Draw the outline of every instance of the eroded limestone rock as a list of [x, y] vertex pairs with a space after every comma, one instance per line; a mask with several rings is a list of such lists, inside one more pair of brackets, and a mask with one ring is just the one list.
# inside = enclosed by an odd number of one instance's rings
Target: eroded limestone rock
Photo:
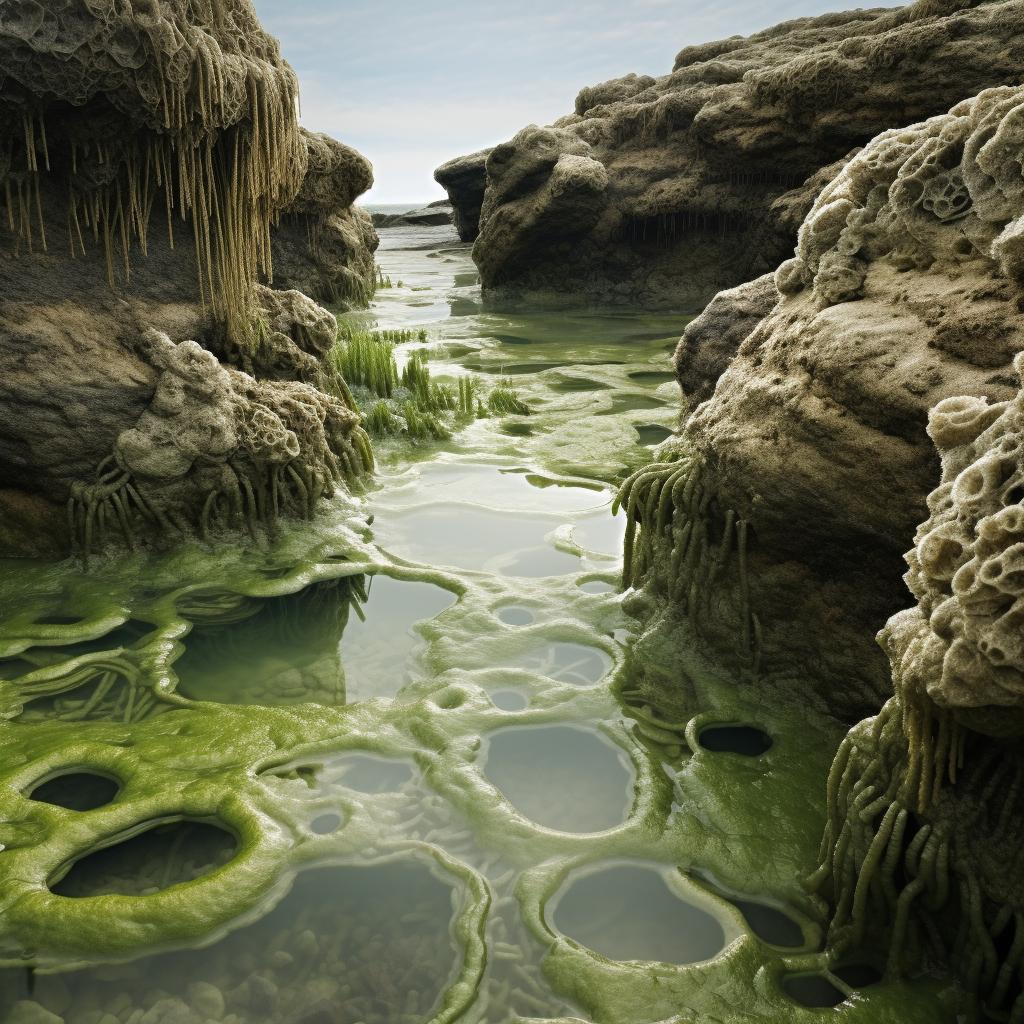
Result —
[[[151, 428], [173, 407], [168, 368], [147, 339], [161, 335], [204, 365], [217, 357], [255, 376], [264, 391], [286, 381], [274, 398], [257, 398], [249, 384], [231, 393], [252, 405], [242, 419], [289, 401], [295, 382], [322, 388], [327, 378], [311, 364], [324, 352], [304, 349], [310, 318], [330, 315], [287, 300], [270, 318], [257, 278], [271, 276], [271, 225], [285, 208], [320, 225], [331, 209], [348, 208], [357, 283], [372, 275], [372, 231], [350, 204], [369, 181], [369, 166], [358, 154], [328, 139], [301, 135], [296, 116], [297, 84], [274, 39], [262, 31], [249, 0], [231, 0], [206, 8], [175, 0], [141, 12], [108, 4], [25, 6], [19, 17], [0, 20], [0, 204], [0, 400], [8, 412], [0, 429], [0, 549], [5, 554], [66, 553], [76, 532], [76, 500], [91, 508], [125, 472], [142, 477], [158, 463], [166, 492], [191, 481], [167, 506], [167, 522], [179, 531], [197, 528], [218, 499], [191, 486], [204, 474], [213, 480], [239, 418], [212, 404], [206, 421], [195, 406], [189, 428], [174, 440]], [[314, 403], [323, 409], [347, 398], [337, 373]], [[140, 540], [158, 520], [140, 507], [129, 532]], [[116, 502], [97, 529], [124, 527]], [[311, 436], [333, 431], [327, 413]], [[321, 288], [323, 274], [302, 282]], [[110, 472], [124, 458], [134, 466]]]
[[[920, 125], [886, 132], [866, 147], [823, 192], [801, 230], [797, 255], [775, 274], [781, 300], [744, 340], [711, 397], [693, 412], [681, 435], [660, 449], [663, 465], [642, 471], [626, 496], [647, 535], [629, 579], [661, 581], [704, 649], [738, 669], [786, 685], [797, 675], [819, 693], [823, 708], [851, 720], [875, 710], [890, 693], [889, 665], [872, 640], [889, 617], [907, 604], [901, 563], [941, 468], [926, 431], [928, 410], [962, 395], [1002, 403], [1018, 392], [1012, 360], [1024, 347], [1024, 320], [1015, 226], [1024, 209], [1017, 110], [1024, 96], [1021, 87], [991, 89]], [[956, 216], [924, 205], [953, 179], [965, 181]], [[656, 555], [660, 543], [676, 551], [674, 560]]]
[[448, 161], [434, 171], [434, 178], [447, 192], [453, 208], [453, 222], [462, 241], [473, 242], [479, 233], [479, 223], [486, 185], [486, 161], [492, 150], [489, 148]]
[[[858, 724], [843, 742], [833, 769], [822, 865], [812, 880], [833, 912], [828, 942], [836, 957], [867, 939], [887, 949], [891, 977], [937, 962], [955, 967], [968, 991], [991, 1011], [1018, 1016], [1024, 1003], [1019, 994], [1019, 947], [1024, 938], [1022, 841], [1024, 810], [1019, 781], [1024, 771], [1024, 649], [1021, 644], [1022, 553], [1024, 549], [1024, 390], [1012, 400], [990, 404], [985, 398], [964, 396], [943, 400], [930, 412], [929, 431], [942, 457], [942, 480], [928, 497], [929, 517], [923, 522], [907, 555], [907, 582], [918, 604], [893, 616], [878, 637], [891, 662], [895, 694], [877, 715]], [[1017, 355], [1016, 371], [1024, 371], [1024, 356]], [[900, 877], [892, 870], [897, 861], [904, 862]]]
[[[1024, 52], [1021, 0], [982, 4], [921, 0], [905, 8], [863, 10], [792, 20], [747, 38], [737, 37], [683, 49], [670, 74], [655, 78], [631, 75], [580, 91], [575, 111], [548, 128], [526, 129], [486, 157], [486, 189], [474, 251], [485, 291], [493, 297], [569, 293], [597, 299], [692, 309], [707, 302], [716, 292], [774, 270], [792, 251], [798, 226], [845, 156], [886, 128], [918, 122], [987, 87], [1018, 83]], [[481, 153], [446, 163], [437, 173], [464, 220], [471, 220], [473, 203], [456, 195], [479, 188]], [[604, 185], [596, 171], [558, 183], [549, 182], [562, 153], [597, 162], [608, 174]], [[841, 261], [835, 264], [830, 294], [856, 293], [858, 268]], [[936, 209], [956, 208], [955, 185], [934, 184]]]

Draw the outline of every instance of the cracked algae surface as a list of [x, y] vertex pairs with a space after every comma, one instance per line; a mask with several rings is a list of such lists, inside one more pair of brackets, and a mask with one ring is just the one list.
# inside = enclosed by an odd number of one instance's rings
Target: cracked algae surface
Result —
[[[673, 318], [543, 313], [500, 316], [478, 308], [466, 248], [440, 241], [432, 249], [383, 248], [381, 262], [403, 288], [386, 290], [370, 314], [383, 326], [423, 325], [433, 373], [459, 375], [468, 360], [499, 377], [513, 336], [515, 361], [569, 363], [512, 380], [532, 413], [478, 420], [444, 445], [382, 449], [381, 487], [363, 498], [336, 500], [317, 523], [288, 526], [268, 549], [225, 545], [108, 557], [85, 572], [72, 563], [9, 562], [0, 567], [0, 1016], [13, 1024], [134, 1024], [343, 1020], [370, 1024], [578, 1017], [613, 1024], [657, 1021], [954, 1022], [958, 993], [942, 977], [850, 988], [820, 950], [823, 923], [802, 882], [816, 866], [828, 768], [844, 729], [697, 663], [668, 618], [644, 630], [624, 612], [616, 586], [623, 524], [609, 513], [616, 483], [650, 457], [635, 427], [673, 418], [671, 386], [636, 377], [667, 365]], [[501, 790], [487, 771], [496, 737], [562, 735], [590, 737], [608, 756], [586, 785], [561, 784], [587, 755], [576, 743], [550, 744]], [[633, 935], [685, 921], [686, 933], [662, 955], [689, 962], [612, 958], [626, 906]], [[78, 773], [113, 780], [117, 793], [87, 811], [46, 801], [50, 780]], [[706, 749], [697, 738], [712, 725], [754, 726], [773, 741], [762, 753]], [[637, 704], [638, 674], [690, 692], [672, 723]], [[495, 535], [469, 560], [454, 522], [467, 515], [513, 518], [520, 528]], [[610, 912], [578, 927], [569, 911], [577, 894], [604, 877]], [[833, 1009], [809, 1008], [787, 993], [798, 976], [819, 978], [838, 999]], [[449, 525], [429, 537], [405, 527], [410, 516], [432, 513]], [[608, 386], [588, 392], [563, 385], [585, 360], [585, 377]], [[660, 887], [658, 898], [632, 896], [626, 877]], [[782, 932], [768, 933], [758, 922], [769, 913], [784, 915]], [[424, 285], [449, 298], [413, 308]], [[537, 777], [551, 763], [549, 792]], [[777, 946], [757, 934], [790, 936]]]

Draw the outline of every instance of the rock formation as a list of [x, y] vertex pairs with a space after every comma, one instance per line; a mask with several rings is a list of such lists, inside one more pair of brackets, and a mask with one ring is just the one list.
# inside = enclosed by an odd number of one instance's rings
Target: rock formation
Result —
[[[686, 48], [678, 55], [672, 73], [656, 78], [632, 75], [580, 91], [574, 112], [546, 128], [528, 127], [485, 157], [486, 183], [474, 252], [485, 292], [493, 297], [570, 293], [596, 300], [681, 308], [701, 307], [717, 292], [774, 270], [792, 252], [797, 227], [850, 152], [887, 128], [918, 122], [985, 88], [1018, 83], [1024, 54], [1024, 8], [1018, 0], [973, 5], [962, 0], [919, 0], [906, 8], [862, 10], [789, 21], [747, 38], [738, 37]], [[473, 237], [472, 214], [480, 185], [481, 153], [446, 163], [435, 175], [449, 189], [463, 239]]]
[[[8, 412], [0, 429], [0, 549], [5, 553], [62, 552], [76, 539], [87, 548], [115, 530], [131, 541], [165, 532], [173, 536], [233, 520], [270, 523], [277, 508], [308, 513], [313, 498], [366, 468], [368, 453], [357, 415], [347, 406], [343, 382], [313, 368], [333, 329], [333, 318], [304, 298], [276, 299], [256, 282], [271, 275], [272, 225], [282, 210], [322, 220], [332, 202], [350, 204], [368, 171], [358, 154], [317, 137], [302, 137], [296, 117], [297, 84], [274, 39], [262, 32], [249, 0], [226, 0], [211, 9], [171, 0], [145, 12], [103, 3], [71, 8], [26, 4], [0, 24], [0, 203], [0, 402]], [[299, 191], [310, 163], [316, 177]]]
[[273, 287], [298, 290], [319, 303], [348, 307], [364, 307], [373, 295], [376, 282], [375, 252], [378, 240], [370, 215], [353, 202], [373, 185], [372, 166], [361, 154], [324, 134], [314, 134], [301, 129], [307, 148], [307, 169], [298, 194], [271, 232]]
[[[928, 429], [942, 457], [942, 480], [928, 498], [930, 516], [917, 531], [905, 578], [918, 604], [892, 617], [878, 638], [891, 659], [895, 693], [878, 715], [858, 724], [844, 741], [833, 768], [822, 866], [812, 881], [834, 910], [828, 942], [836, 957], [870, 939], [887, 948], [891, 976], [939, 962], [956, 966], [968, 991], [979, 996], [987, 1010], [1015, 1018], [1023, 1012], [1024, 948], [1024, 799], [1019, 790], [1024, 771], [1024, 657], [1021, 596], [1024, 592], [1024, 389], [1012, 400], [993, 403], [978, 397], [947, 398], [932, 410]], [[1024, 356], [1016, 357], [1016, 370], [1024, 371]]]
[[453, 208], [453, 222], [462, 241], [473, 242], [479, 233], [480, 214], [486, 186], [486, 161], [492, 149], [484, 149], [469, 155], [458, 157], [443, 164], [434, 171], [434, 178], [447, 192]]
[[[939, 475], [939, 462], [926, 432], [928, 410], [960, 395], [1005, 402], [1018, 392], [1012, 360], [1024, 347], [1024, 243], [1019, 221], [1024, 209], [1019, 111], [1024, 89], [1005, 87], [987, 91], [920, 125], [884, 132], [853, 159], [822, 193], [800, 231], [796, 255], [776, 272], [780, 302], [751, 332], [745, 311], [733, 334], [748, 334], [711, 397], [692, 412], [681, 434], [659, 449], [659, 463], [641, 470], [622, 491], [630, 517], [627, 580], [667, 594], [699, 646], [740, 675], [818, 692], [821, 707], [851, 721], [875, 711], [891, 692], [889, 665], [872, 640], [889, 616], [906, 605], [901, 555], [926, 513], [925, 499]], [[743, 288], [708, 309], [708, 320], [764, 285]], [[682, 351], [705, 352], [697, 319]], [[695, 378], [698, 389], [707, 385], [712, 369]]]

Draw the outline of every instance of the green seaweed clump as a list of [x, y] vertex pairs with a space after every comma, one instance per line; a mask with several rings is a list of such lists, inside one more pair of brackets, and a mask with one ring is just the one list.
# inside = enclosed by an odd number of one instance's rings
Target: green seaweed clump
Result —
[[396, 344], [427, 340], [426, 330], [354, 331], [343, 329], [328, 358], [337, 375], [351, 386], [354, 403], [363, 411], [363, 426], [373, 436], [403, 436], [414, 441], [449, 440], [455, 427], [490, 414], [529, 414], [530, 410], [512, 389], [504, 385], [494, 388], [485, 402], [477, 380], [470, 376], [460, 376], [455, 384], [433, 380], [424, 350], [412, 350], [400, 374], [394, 351]]

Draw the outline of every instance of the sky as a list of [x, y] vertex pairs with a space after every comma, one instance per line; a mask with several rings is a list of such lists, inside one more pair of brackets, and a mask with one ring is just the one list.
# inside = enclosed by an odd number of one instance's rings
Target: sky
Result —
[[657, 77], [670, 71], [676, 53], [686, 46], [739, 34], [746, 35], [788, 19], [851, 7], [846, 0], [493, 0], [253, 0], [264, 28], [280, 39], [283, 55], [298, 72], [303, 124], [312, 131], [324, 132], [361, 151], [374, 165], [375, 185], [361, 203], [425, 203], [446, 196], [432, 178], [433, 169], [444, 161], [507, 140], [526, 124], [547, 124], [572, 110], [579, 89], [633, 72]]

